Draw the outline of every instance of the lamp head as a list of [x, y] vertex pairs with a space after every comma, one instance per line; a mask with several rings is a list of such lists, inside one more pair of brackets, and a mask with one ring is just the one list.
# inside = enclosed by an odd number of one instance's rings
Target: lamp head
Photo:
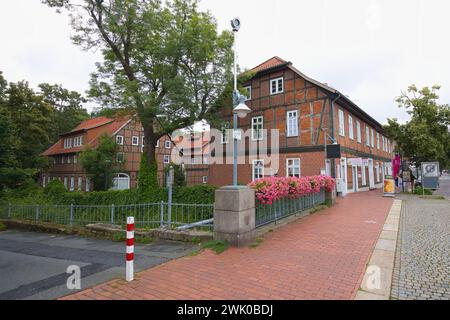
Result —
[[239, 31], [241, 24], [241, 23], [240, 19], [236, 17], [237, 18], [235, 18], [231, 20], [231, 24], [233, 32], [235, 32]]
[[240, 94], [239, 100], [239, 104], [233, 109], [233, 113], [235, 113], [237, 114], [239, 118], [245, 118], [247, 114], [248, 114], [252, 111], [251, 110], [245, 103], [245, 97], [241, 95]]

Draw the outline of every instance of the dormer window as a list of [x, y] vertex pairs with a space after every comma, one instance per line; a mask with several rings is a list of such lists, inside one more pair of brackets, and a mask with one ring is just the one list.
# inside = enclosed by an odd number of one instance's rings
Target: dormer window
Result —
[[270, 80], [270, 91], [271, 95], [276, 94], [278, 94], [284, 92], [284, 82], [282, 77], [278, 78]]

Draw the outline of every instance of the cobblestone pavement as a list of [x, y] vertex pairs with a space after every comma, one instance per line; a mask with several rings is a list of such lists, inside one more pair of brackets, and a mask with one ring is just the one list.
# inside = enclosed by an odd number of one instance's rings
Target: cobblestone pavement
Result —
[[308, 216], [266, 234], [263, 241], [255, 248], [231, 248], [219, 255], [209, 250], [204, 251], [195, 256], [189, 256], [172, 261], [136, 274], [135, 281], [127, 283], [123, 280], [115, 280], [64, 298], [67, 299], [227, 299], [353, 299], [361, 281], [370, 255], [379, 236], [385, 220], [393, 202], [392, 198], [383, 198], [380, 191], [355, 193], [338, 199], [337, 204], [332, 207]]
[[391, 294], [391, 299], [410, 300], [450, 300], [450, 200], [421, 199], [419, 196], [402, 195], [398, 197], [403, 200], [399, 234], [398, 238]]

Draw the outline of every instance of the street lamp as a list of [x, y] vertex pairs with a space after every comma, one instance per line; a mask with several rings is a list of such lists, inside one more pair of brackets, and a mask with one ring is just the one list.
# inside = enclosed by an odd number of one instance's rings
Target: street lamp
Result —
[[237, 151], [239, 134], [237, 126], [238, 124], [238, 118], [245, 118], [247, 114], [251, 112], [251, 109], [244, 103], [245, 97], [238, 92], [237, 85], [237, 60], [236, 41], [237, 33], [240, 29], [241, 23], [239, 18], [234, 18], [231, 22], [232, 29], [234, 36], [234, 80], [233, 103], [233, 144], [234, 142], [233, 150], [234, 154], [233, 163], [233, 186], [237, 188]]

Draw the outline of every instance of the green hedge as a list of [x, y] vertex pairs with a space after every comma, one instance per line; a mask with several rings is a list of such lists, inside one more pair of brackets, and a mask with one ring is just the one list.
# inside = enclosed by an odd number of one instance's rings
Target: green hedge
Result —
[[[114, 204], [118, 205], [146, 203], [153, 203], [163, 201], [167, 201], [168, 192], [166, 188], [155, 188], [152, 192], [147, 192], [137, 189], [118, 191], [78, 192], [61, 192], [61, 187], [56, 184], [45, 189], [41, 188], [26, 196], [15, 197], [14, 195], [1, 199], [0, 204], [12, 203], [13, 204], [55, 204], [68, 205], [72, 204], [77, 205], [107, 205]], [[214, 195], [216, 187], [208, 185], [195, 185], [197, 186], [179, 187], [173, 187], [173, 203], [186, 203], [205, 204], [214, 203]]]

